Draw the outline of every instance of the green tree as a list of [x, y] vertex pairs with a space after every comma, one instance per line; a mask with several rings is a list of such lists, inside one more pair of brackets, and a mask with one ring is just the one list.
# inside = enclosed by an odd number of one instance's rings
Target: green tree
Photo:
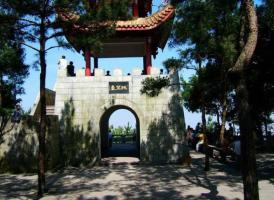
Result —
[[[21, 39], [18, 35], [18, 31], [16, 31], [14, 27], [18, 22], [15, 20], [11, 21], [9, 25], [3, 24], [0, 22], [0, 145], [3, 140], [4, 133], [7, 133], [6, 126], [10, 118], [12, 110], [14, 109], [16, 103], [21, 102], [19, 95], [23, 94], [24, 92], [22, 85], [24, 83], [24, 79], [28, 76], [28, 72], [29, 66], [24, 64], [24, 52], [19, 42]], [[12, 11], [8, 10], [0, 4], [0, 20], [10, 15]]]
[[[258, 199], [258, 184], [256, 172], [256, 165], [254, 143], [254, 139], [251, 115], [246, 81], [247, 75], [246, 70], [248, 67], [256, 45], [258, 32], [257, 29], [257, 21], [256, 14], [252, 2], [248, 0], [243, 0], [241, 3], [241, 8], [242, 22], [241, 20], [242, 29], [236, 29], [237, 30], [242, 30], [240, 33], [240, 40], [235, 40], [235, 35], [232, 31], [231, 38], [227, 38], [221, 37], [219, 41], [224, 42], [224, 52], [220, 51], [222, 55], [228, 57], [227, 61], [222, 63], [227, 65], [226, 69], [231, 68], [235, 75], [237, 74], [236, 80], [238, 81], [236, 85], [237, 106], [239, 117], [239, 121], [241, 133], [242, 152], [243, 156], [242, 157], [244, 192], [245, 199]], [[177, 44], [188, 42], [193, 48], [188, 51], [183, 51], [186, 56], [190, 52], [190, 60], [197, 60], [197, 55], [202, 55], [211, 63], [211, 53], [218, 55], [216, 46], [214, 41], [208, 38], [217, 39], [211, 37], [211, 34], [218, 36], [218, 29], [210, 26], [217, 23], [227, 11], [232, 14], [231, 16], [232, 22], [241, 18], [235, 18], [232, 16], [237, 16], [237, 1], [216, 1], [212, 0], [206, 1], [194, 1], [185, 1], [180, 5], [182, 10], [178, 15], [178, 19], [179, 25], [175, 26], [175, 36]], [[231, 23], [223, 23], [230, 26], [225, 28], [233, 31], [236, 27], [231, 26]], [[201, 48], [205, 54], [197, 54], [196, 47], [199, 53]], [[219, 9], [215, 9], [211, 10], [214, 6], [219, 4]], [[199, 8], [203, 15], [199, 15], [199, 12], [195, 11]], [[238, 43], [240, 44], [237, 52], [235, 49]], [[212, 52], [206, 47], [213, 47], [214, 47]], [[231, 18], [224, 17], [225, 21]], [[189, 9], [189, 5], [193, 9]], [[196, 27], [197, 31], [198, 35], [196, 35]], [[191, 21], [188, 17], [194, 20]], [[192, 49], [195, 50], [193, 54]], [[193, 23], [187, 23], [189, 21]]]
[[242, 0], [242, 14], [243, 18], [242, 23], [242, 28], [240, 34], [240, 53], [234, 65], [231, 69], [231, 74], [233, 74], [236, 80], [236, 103], [238, 111], [238, 116], [240, 128], [241, 137], [242, 167], [242, 173], [244, 188], [244, 195], [245, 199], [259, 199], [258, 183], [256, 166], [255, 149], [255, 142], [254, 121], [252, 117], [251, 111], [252, 109], [250, 101], [248, 88], [247, 83], [248, 78], [249, 74], [248, 73], [249, 65], [257, 44], [258, 32], [257, 15], [252, 1], [248, 0]]
[[21, 44], [32, 49], [39, 55], [40, 75], [40, 100], [41, 104], [40, 111], [40, 130], [38, 136], [39, 140], [38, 165], [38, 195], [41, 196], [46, 189], [45, 178], [45, 142], [46, 120], [46, 101], [45, 92], [46, 70], [46, 53], [56, 46], [45, 47], [49, 40], [54, 39], [61, 35], [61, 31], [57, 32], [54, 28], [56, 25], [54, 7], [54, 1], [50, 1], [46, 0], [44, 1], [32, 0], [16, 1], [12, 0], [8, 1], [4, 0], [2, 2], [7, 8], [15, 10], [14, 11], [13, 15], [6, 19], [6, 24], [9, 24], [11, 20], [15, 20], [19, 21], [16, 28], [20, 32], [22, 39]]
[[124, 125], [124, 134], [127, 135], [132, 135], [133, 134], [133, 130], [131, 124], [130, 126], [129, 121], [125, 127]]
[[119, 126], [117, 128], [113, 128], [112, 132], [114, 136], [115, 135], [119, 135], [119, 136], [123, 134], [123, 127]]
[[[257, 18], [253, 3], [249, 0], [242, 0], [239, 8], [238, 0], [230, 1], [206, 0], [207, 1], [193, 0], [186, 1], [174, 1], [177, 5], [177, 13], [173, 36], [174, 40], [172, 45], [188, 45], [181, 53], [181, 57], [184, 64], [190, 63], [190, 67], [197, 63], [195, 69], [201, 70], [203, 65], [213, 64], [222, 67], [223, 71], [223, 79], [227, 80], [228, 76], [231, 82], [236, 82], [236, 104], [241, 133], [242, 153], [242, 157], [244, 192], [245, 199], [258, 199], [258, 183], [256, 171], [256, 164], [254, 142], [253, 121], [251, 117], [251, 110], [247, 87], [248, 68], [257, 43], [257, 36], [258, 32], [257, 25]], [[224, 99], [222, 103], [225, 103], [227, 98], [226, 94], [228, 90], [224, 87], [223, 92]], [[205, 104], [205, 91], [201, 91], [204, 99], [200, 104]], [[205, 116], [205, 106], [202, 106], [202, 116]], [[202, 118], [203, 124], [205, 124], [205, 117]], [[220, 27], [223, 23], [224, 25], [222, 29]], [[239, 35], [234, 33], [238, 31]], [[225, 34], [222, 34], [223, 30]]]
[[[215, 112], [219, 114], [219, 109], [222, 113], [222, 131], [221, 136], [223, 135], [226, 118], [228, 96], [230, 90], [227, 76], [229, 67], [234, 64], [233, 63], [237, 54], [236, 46], [237, 38], [237, 32], [239, 25], [239, 19], [237, 1], [226, 1], [226, 2], [210, 0], [211, 1], [186, 1], [179, 5], [177, 19], [175, 22], [175, 28], [173, 32], [173, 45], [177, 45], [188, 44], [180, 52], [181, 58], [185, 65], [184, 67], [188, 69], [193, 69], [197, 72], [197, 76], [201, 76], [199, 84], [205, 86], [200, 91], [201, 96], [200, 103], [200, 110], [202, 114], [203, 123], [205, 123], [205, 113], [211, 111], [207, 109], [211, 107], [205, 103], [211, 102], [211, 106], [215, 106]], [[204, 62], [205, 69], [203, 71], [201, 61]], [[201, 54], [198, 58], [204, 58], [201, 60], [196, 58]]]
[[102, 41], [106, 40], [115, 34], [115, 25], [117, 20], [123, 20], [132, 18], [128, 10], [130, 4], [130, 0], [121, 0], [116, 2], [112, 1], [99, 1], [77, 0], [56, 0], [56, 7], [59, 14], [65, 13], [66, 14], [72, 14], [74, 17], [71, 18], [71, 20], [62, 20], [62, 26], [65, 27], [64, 31], [69, 34], [75, 32], [75, 25], [79, 26], [78, 30], [82, 29], [87, 29], [87, 31], [83, 31], [79, 34], [73, 36], [73, 43], [74, 47], [78, 50], [89, 50], [95, 53], [99, 53], [102, 49]]
[[[220, 51], [222, 55], [228, 57], [227, 61], [223, 63], [228, 66], [226, 69], [231, 68], [235, 75], [237, 74], [236, 80], [238, 81], [236, 85], [237, 106], [239, 117], [239, 121], [241, 133], [242, 153], [243, 174], [244, 192], [245, 199], [258, 199], [258, 184], [256, 172], [256, 165], [254, 143], [254, 136], [253, 131], [250, 105], [250, 101], [248, 97], [248, 93], [246, 81], [247, 75], [246, 70], [248, 67], [256, 45], [258, 32], [257, 27], [257, 21], [256, 14], [252, 2], [248, 0], [243, 0], [241, 3], [241, 11], [242, 19], [241, 23], [242, 27], [240, 34], [240, 39], [238, 43], [233, 32], [231, 35], [232, 39], [221, 37], [220, 41], [224, 43], [224, 52]], [[239, 19], [237, 18], [233, 19], [233, 15], [237, 16], [237, 1], [197, 1], [196, 0], [184, 2], [181, 5], [182, 10], [181, 15], [183, 16], [188, 15], [193, 16], [196, 22], [195, 24], [202, 33], [198, 32], [202, 39], [207, 37], [210, 38], [210, 34], [218, 33], [218, 29], [211, 29], [210, 24], [215, 24], [220, 18], [218, 15], [211, 19], [215, 11], [223, 16], [226, 10], [232, 14], [232, 22]], [[184, 26], [188, 27], [185, 20], [190, 20], [186, 17], [180, 18], [180, 13], [177, 20], [182, 24], [174, 28], [178, 30], [176, 37], [180, 39], [183, 38], [182, 42], [190, 41], [194, 48], [206, 50], [203, 45], [216, 47], [211, 39], [203, 41], [204, 40], [197, 39], [196, 33], [192, 36], [192, 31], [196, 32], [193, 27], [191, 22], [189, 28], [184, 28]], [[197, 18], [196, 15], [195, 9], [186, 14], [186, 8], [192, 5], [197, 9], [203, 3], [201, 11], [204, 15]], [[209, 7], [214, 8], [210, 6], [216, 4], [220, 3], [219, 8], [210, 13], [210, 9], [204, 9]], [[208, 55], [207, 59], [211, 62], [211, 52], [209, 48], [209, 51], [205, 51]], [[237, 51], [235, 51], [235, 47], [239, 43], [239, 56], [237, 57]], [[233, 30], [238, 27], [225, 27], [229, 30]], [[217, 52], [215, 47], [212, 52], [216, 54]], [[210, 21], [213, 23], [205, 23]], [[224, 23], [230, 25], [232, 23]], [[231, 54], [235, 56], [227, 56]], [[197, 53], [193, 54], [190, 55], [197, 55]]]
[[[239, 25], [239, 20], [237, 1], [227, 1], [225, 2], [212, 0], [208, 1], [201, 1], [193, 0], [191, 1], [185, 1], [178, 5], [177, 19], [175, 22], [172, 40], [172, 45], [179, 46], [184, 44], [182, 50], [180, 50], [180, 58], [184, 64], [184, 68], [195, 70], [197, 77], [193, 77], [192, 82], [192, 87], [188, 87], [189, 90], [183, 94], [188, 105], [192, 106], [191, 111], [200, 111], [202, 114], [203, 131], [206, 132], [206, 113], [216, 113], [219, 117], [221, 111], [222, 121], [222, 125], [220, 137], [221, 143], [223, 140], [228, 104], [229, 91], [232, 89], [229, 85], [227, 76], [229, 68], [233, 63], [237, 54], [236, 46], [237, 36], [236, 30]], [[206, 158], [206, 169], [208, 169], [208, 162]]]
[[[115, 27], [106, 23], [101, 23], [110, 19], [115, 21], [121, 13], [120, 7], [125, 6], [124, 1], [115, 7], [113, 3], [110, 4], [108, 1], [98, 1], [76, 0], [69, 1], [67, 0], [24, 0], [20, 1], [14, 0], [2, 0], [1, 2], [5, 7], [16, 10], [15, 11], [14, 15], [6, 19], [7, 25], [12, 20], [17, 19], [20, 23], [17, 28], [20, 32], [23, 38], [22, 44], [34, 50], [39, 56], [38, 62], [40, 66], [40, 100], [41, 110], [40, 121], [39, 146], [38, 194], [41, 197], [46, 190], [45, 177], [45, 142], [46, 120], [46, 99], [45, 92], [46, 70], [47, 66], [46, 61], [46, 53], [53, 48], [64, 47], [70, 47], [63, 39], [63, 31], [61, 28], [60, 22], [57, 18], [57, 14], [55, 8], [62, 11], [75, 12], [80, 16], [80, 20], [76, 23], [81, 27], [87, 27], [87, 22], [91, 20], [91, 26], [96, 30], [91, 33], [77, 37], [77, 44], [93, 47], [96, 49], [100, 46], [102, 40], [111, 36]], [[66, 30], [72, 29], [73, 22], [68, 22], [67, 24], [63, 24]], [[57, 43], [51, 46], [48, 46], [53, 44], [48, 42], [55, 39]]]
[[[258, 137], [263, 141], [263, 137], [262, 124], [263, 124], [266, 137], [267, 135], [268, 142], [270, 142], [270, 132], [268, 129], [268, 123], [272, 123], [271, 122], [270, 114], [274, 111], [274, 70], [274, 64], [273, 59], [274, 53], [272, 50], [274, 47], [274, 11], [274, 0], [267, 0], [261, 5], [257, 8], [258, 20], [259, 29], [258, 42], [250, 67], [248, 79], [248, 89], [250, 92], [250, 98], [252, 106], [252, 113], [256, 123]], [[272, 144], [268, 143], [270, 147]]]

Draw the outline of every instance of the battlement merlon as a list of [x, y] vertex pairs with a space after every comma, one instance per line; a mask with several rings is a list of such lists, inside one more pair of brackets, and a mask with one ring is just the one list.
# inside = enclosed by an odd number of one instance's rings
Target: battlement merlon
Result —
[[[141, 68], [133, 68], [133, 70], [128, 74], [124, 76], [148, 76], [146, 77], [153, 76], [159, 76], [159, 75], [163, 76], [160, 69], [156, 67], [149, 67], [150, 75], [147, 75], [143, 74], [143, 72]], [[94, 71], [93, 75], [96, 77], [102, 77], [107, 76], [105, 77], [112, 76], [123, 76], [123, 72], [122, 69], [118, 68], [115, 68], [110, 74], [106, 75], [105, 70], [100, 68], [95, 68]], [[66, 69], [58, 69], [57, 72], [57, 76], [58, 78], [65, 77], [72, 77], [74, 76], [69, 76]], [[80, 69], [76, 70], [76, 77], [84, 77], [85, 75], [85, 69]]]

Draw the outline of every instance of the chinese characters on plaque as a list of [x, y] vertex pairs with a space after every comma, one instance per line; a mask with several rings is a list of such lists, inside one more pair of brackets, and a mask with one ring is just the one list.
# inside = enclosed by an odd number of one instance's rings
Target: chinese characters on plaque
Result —
[[123, 93], [121, 94], [129, 93], [129, 83], [127, 82], [109, 82], [109, 94], [116, 94]]

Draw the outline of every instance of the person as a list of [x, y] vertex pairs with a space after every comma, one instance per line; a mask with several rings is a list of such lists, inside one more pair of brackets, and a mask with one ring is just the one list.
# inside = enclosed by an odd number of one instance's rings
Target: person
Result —
[[231, 122], [230, 124], [229, 122], [229, 130], [228, 130], [230, 135], [233, 136], [234, 134], [234, 129]]
[[200, 133], [198, 136], [198, 143], [196, 145], [196, 151], [199, 152], [201, 148], [202, 145], [203, 147], [205, 136], [203, 133]]
[[240, 162], [241, 150], [241, 143], [239, 139], [236, 139], [235, 141], [231, 143], [231, 147], [235, 155], [237, 163], [238, 162]]
[[215, 121], [214, 126], [212, 134], [212, 142], [211, 140], [212, 144], [213, 145], [217, 145], [220, 131], [220, 125], [216, 122]]
[[74, 66], [72, 61], [70, 61], [69, 65], [67, 67], [67, 72], [68, 76], [75, 76], [74, 70]]
[[163, 75], [164, 72], [163, 69], [160, 69], [160, 75]]
[[59, 71], [61, 69], [66, 69], [68, 64], [66, 59], [64, 55], [61, 55], [63, 56], [59, 59], [58, 63], [58, 67]]
[[230, 150], [233, 151], [232, 157], [231, 158], [237, 163], [235, 163], [237, 168], [240, 169], [241, 167], [241, 142], [239, 138], [238, 137], [234, 137], [234, 141], [230, 144]]
[[108, 69], [106, 76], [111, 76], [110, 73], [110, 71]]
[[111, 147], [112, 147], [113, 136], [111, 130], [109, 130], [108, 135], [108, 146]]
[[186, 139], [189, 147], [190, 146], [192, 145], [193, 133], [193, 128], [191, 128], [188, 124], [187, 130]]
[[141, 75], [145, 75], [145, 71], [143, 70], [142, 69]]
[[15, 109], [12, 115], [11, 121], [14, 123], [19, 123], [21, 119], [22, 112], [21, 107], [19, 103], [17, 103], [15, 107]]
[[199, 132], [200, 133], [202, 130], [201, 124], [202, 123], [198, 122], [195, 128], [195, 133], [197, 136]]
[[221, 144], [221, 150], [222, 148], [221, 154], [221, 158], [223, 162], [226, 162], [226, 158], [229, 152], [230, 140], [228, 136], [227, 138], [226, 134]]

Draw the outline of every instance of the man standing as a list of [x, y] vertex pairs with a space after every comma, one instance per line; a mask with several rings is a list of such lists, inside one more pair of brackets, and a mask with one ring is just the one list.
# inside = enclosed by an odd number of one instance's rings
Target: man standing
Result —
[[74, 70], [74, 66], [72, 61], [70, 61], [69, 65], [67, 67], [67, 72], [68, 76], [75, 76]]
[[61, 69], [66, 69], [68, 64], [68, 63], [64, 55], [61, 55], [63, 56], [59, 59], [58, 63], [58, 67], [59, 71]]

